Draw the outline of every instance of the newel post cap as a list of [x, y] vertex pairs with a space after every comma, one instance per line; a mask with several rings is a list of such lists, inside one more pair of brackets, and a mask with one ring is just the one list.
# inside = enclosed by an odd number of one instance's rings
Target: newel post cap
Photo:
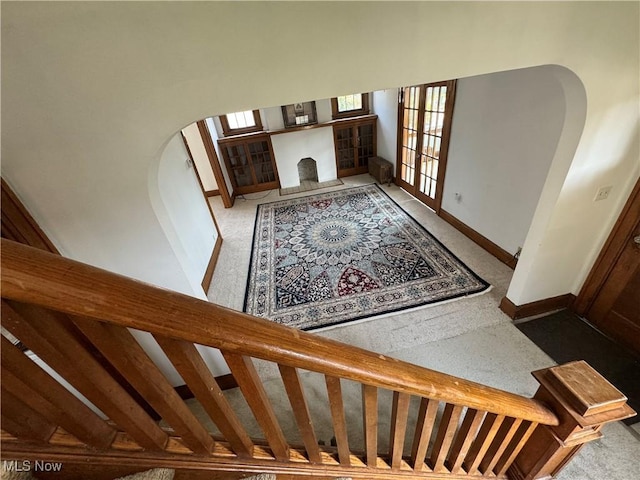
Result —
[[548, 405], [557, 416], [559, 421], [559, 425], [540, 425], [520, 452], [510, 470], [510, 478], [518, 480], [530, 480], [549, 479], [556, 475], [581, 448], [585, 443], [596, 440], [602, 436], [600, 429], [603, 424], [627, 418], [637, 414], [626, 403], [627, 397], [584, 361], [577, 361], [536, 371], [532, 373], [541, 385], [534, 398]]
[[637, 413], [627, 405], [627, 397], [588, 364], [581, 360], [536, 371], [532, 373], [541, 385], [541, 389], [535, 396], [541, 400], [552, 403], [555, 408], [559, 407], [573, 418], [579, 426], [587, 427], [624, 419], [635, 415]]

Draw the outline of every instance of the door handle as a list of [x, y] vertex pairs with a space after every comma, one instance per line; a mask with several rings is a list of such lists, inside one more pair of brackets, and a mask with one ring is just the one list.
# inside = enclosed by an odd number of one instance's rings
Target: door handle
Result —
[[633, 241], [636, 247], [640, 248], [640, 235], [636, 235], [633, 239]]

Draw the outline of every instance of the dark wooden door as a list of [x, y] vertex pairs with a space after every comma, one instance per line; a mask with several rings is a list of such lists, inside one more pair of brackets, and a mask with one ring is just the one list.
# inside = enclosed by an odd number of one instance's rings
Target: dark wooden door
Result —
[[629, 199], [577, 301], [578, 313], [582, 313], [588, 321], [618, 342], [632, 349], [640, 356], [640, 180]]
[[368, 172], [368, 163], [369, 159], [376, 156], [376, 119], [371, 119], [354, 123], [341, 122], [339, 125], [334, 125], [334, 140], [336, 156], [337, 173], [338, 177], [342, 177], [361, 174]]

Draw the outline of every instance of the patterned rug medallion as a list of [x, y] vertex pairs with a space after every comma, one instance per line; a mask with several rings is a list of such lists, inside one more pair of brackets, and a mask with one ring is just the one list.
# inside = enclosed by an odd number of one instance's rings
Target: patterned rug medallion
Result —
[[485, 291], [490, 285], [476, 275], [394, 202], [376, 184], [355, 188], [259, 205], [256, 217], [252, 254], [243, 311], [290, 326], [308, 330], [451, 299]]

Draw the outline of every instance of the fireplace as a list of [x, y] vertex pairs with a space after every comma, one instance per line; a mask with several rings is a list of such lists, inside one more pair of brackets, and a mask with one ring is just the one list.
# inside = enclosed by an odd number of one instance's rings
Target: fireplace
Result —
[[312, 158], [308, 157], [300, 160], [297, 165], [300, 184], [305, 181], [318, 182], [318, 175], [316, 161]]

